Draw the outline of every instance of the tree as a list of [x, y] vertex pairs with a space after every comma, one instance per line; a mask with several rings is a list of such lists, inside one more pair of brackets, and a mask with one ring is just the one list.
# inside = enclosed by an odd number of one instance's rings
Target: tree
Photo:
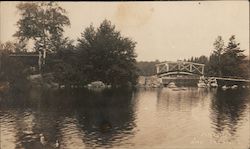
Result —
[[15, 45], [15, 43], [7, 41], [8, 42], [2, 43], [0, 41], [0, 52], [4, 52], [2, 51], [9, 52], [14, 52], [16, 48]]
[[0, 41], [0, 50], [4, 51], [8, 51], [9, 53], [14, 52], [21, 52], [25, 51], [24, 52], [28, 50], [25, 48], [25, 43], [21, 42], [12, 42], [8, 41], [4, 43], [1, 43]]
[[[221, 57], [224, 51], [224, 42], [221, 36], [218, 36], [213, 45], [214, 45], [214, 49], [213, 54], [214, 61], [218, 62], [214, 64], [217, 66], [211, 66], [214, 67], [214, 71], [216, 72], [216, 75], [222, 76], [222, 70]], [[218, 60], [215, 60], [216, 59]]]
[[96, 30], [91, 24], [87, 29], [86, 27], [85, 31], [81, 34], [81, 39], [78, 39], [79, 43], [77, 47], [83, 57], [81, 62], [83, 65], [82, 70], [88, 74], [88, 81], [94, 81], [99, 80], [104, 82], [113, 86], [124, 86], [130, 84], [130, 83], [135, 84], [137, 79], [136, 55], [134, 51], [135, 51], [136, 42], [129, 38], [121, 36], [120, 32], [115, 30], [115, 26], [111, 24], [111, 22], [105, 19]]
[[222, 40], [221, 36], [218, 36], [218, 37], [214, 43], [215, 50], [213, 52], [210, 56], [208, 64], [208, 72], [207, 70], [208, 75], [213, 76], [226, 76], [243, 77], [247, 77], [249, 68], [247, 68], [248, 64], [247, 66], [246, 60], [244, 60], [246, 56], [243, 54], [244, 50], [241, 50], [239, 46], [241, 44], [236, 42], [235, 37], [233, 34], [229, 39], [227, 46], [224, 45], [224, 41]]
[[27, 2], [25, 3], [21, 3], [17, 5], [17, 8], [19, 12], [21, 17], [17, 23], [18, 29], [18, 31], [13, 35], [17, 37], [18, 37], [21, 42], [26, 42], [31, 39], [35, 41], [35, 50], [38, 51], [46, 51], [53, 52], [59, 50], [63, 39], [63, 27], [65, 26], [69, 26], [70, 22], [67, 16], [66, 17], [66, 12], [63, 8], [59, 7], [57, 3], [53, 2]]
[[[53, 63], [53, 64], [51, 64], [52, 67], [50, 71], [54, 72], [54, 77], [58, 83], [63, 84], [67, 86], [74, 85], [81, 85], [86, 84], [86, 78], [87, 78], [86, 74], [87, 73], [82, 70], [81, 66], [84, 67], [83, 63], [81, 63], [83, 57], [81, 57], [81, 55], [74, 45], [71, 43], [74, 41], [66, 40], [65, 40], [64, 44], [65, 46], [59, 50], [58, 51], [55, 55], [54, 57], [49, 56], [48, 59], [51, 60], [47, 62], [47, 64]], [[55, 60], [56, 60], [56, 64], [52, 62]]]
[[206, 75], [211, 76], [218, 76], [219, 74], [219, 67], [218, 63], [219, 65], [218, 55], [217, 55], [214, 53], [213, 53], [209, 56], [209, 60], [207, 65], [205, 69], [205, 71]]
[[150, 62], [146, 61], [141, 61], [137, 62], [137, 66], [139, 70], [139, 75], [142, 76], [149, 76], [156, 75], [157, 71], [156, 73], [156, 64], [158, 64], [161, 62], [158, 60], [154, 60], [156, 61], [148, 61]]
[[27, 85], [27, 78], [26, 80], [27, 75], [27, 71], [25, 71], [27, 67], [23, 64], [23, 62], [17, 59], [13, 58], [12, 58], [8, 55], [16, 49], [16, 48], [14, 43], [10, 42], [5, 42], [7, 43], [0, 43], [0, 83], [1, 81], [5, 81], [9, 82], [11, 87], [20, 89]]
[[243, 70], [241, 66], [243, 65], [244, 60], [246, 56], [243, 54], [244, 50], [241, 50], [239, 46], [240, 44], [241, 43], [237, 43], [235, 39], [235, 35], [232, 35], [229, 39], [229, 41], [227, 47], [223, 50], [225, 51], [223, 55], [222, 56], [222, 63], [223, 67], [222, 68], [222, 72], [224, 76], [241, 76], [245, 74], [246, 73], [244, 69]]

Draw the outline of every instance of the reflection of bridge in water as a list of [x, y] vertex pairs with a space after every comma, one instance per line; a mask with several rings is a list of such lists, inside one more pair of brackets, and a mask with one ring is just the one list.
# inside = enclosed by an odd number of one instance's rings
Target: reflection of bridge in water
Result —
[[[173, 62], [165, 61], [167, 62], [160, 63], [156, 65], [156, 70], [158, 78], [160, 78], [163, 85], [165, 86], [171, 82], [174, 82], [181, 85], [196, 85], [201, 76], [204, 76], [204, 69], [205, 65], [203, 64], [196, 63], [190, 62], [181, 61]], [[214, 77], [212, 78], [216, 79], [219, 85], [233, 85], [235, 84], [240, 85], [249, 84], [250, 82], [250, 80], [235, 78], [218, 77]]]

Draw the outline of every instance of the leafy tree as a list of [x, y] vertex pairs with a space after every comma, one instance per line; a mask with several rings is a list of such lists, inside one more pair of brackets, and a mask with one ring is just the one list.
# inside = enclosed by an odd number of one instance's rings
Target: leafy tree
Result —
[[24, 52], [28, 50], [24, 47], [27, 45], [23, 42], [12, 42], [8, 41], [4, 43], [1, 43], [0, 41], [0, 49], [3, 51], [8, 51], [9, 53], [14, 52]]
[[59, 7], [57, 3], [53, 2], [24, 2], [26, 3], [21, 3], [17, 5], [17, 8], [19, 12], [21, 17], [17, 23], [18, 29], [18, 31], [13, 35], [17, 37], [18, 37], [21, 42], [25, 42], [31, 39], [35, 41], [35, 50], [37, 51], [46, 49], [47, 51], [51, 52], [56, 51], [61, 48], [60, 47], [63, 39], [63, 27], [65, 26], [69, 26], [70, 22], [67, 16], [66, 17], [66, 12], [63, 8]]
[[16, 50], [15, 43], [11, 42], [7, 41], [9, 42], [1, 43], [0, 41], [0, 51], [3, 52], [4, 51], [10, 53], [10, 52], [14, 52]]
[[120, 86], [124, 86], [130, 84], [130, 83], [135, 84], [137, 78], [136, 55], [134, 51], [136, 43], [129, 38], [121, 36], [120, 32], [115, 30], [115, 26], [111, 24], [111, 22], [105, 19], [96, 30], [91, 24], [87, 29], [86, 27], [85, 31], [81, 34], [81, 39], [78, 39], [79, 43], [77, 47], [81, 54], [79, 54], [83, 57], [80, 63], [82, 64], [82, 70], [87, 73], [89, 81], [94, 81], [99, 80], [116, 87]]
[[20, 89], [24, 87], [20, 87], [23, 86], [27, 85], [27, 78], [26, 80], [27, 75], [27, 71], [25, 71], [27, 67], [20, 60], [9, 57], [10, 53], [14, 51], [16, 49], [15, 44], [10, 42], [5, 42], [7, 43], [0, 43], [0, 83], [1, 81], [5, 81], [9, 82], [12, 88], [16, 88]]
[[66, 42], [64, 47], [59, 50], [54, 56], [55, 57], [48, 57], [49, 60], [51, 60], [47, 63], [52, 63], [51, 66], [52, 66], [50, 70], [54, 72], [54, 76], [57, 82], [68, 86], [71, 85], [81, 85], [86, 84], [86, 79], [87, 77], [86, 72], [84, 72], [82, 68], [84, 68], [85, 67], [83, 63], [81, 62], [83, 57], [82, 58], [80, 53], [75, 47], [72, 43], [72, 41], [64, 41]]

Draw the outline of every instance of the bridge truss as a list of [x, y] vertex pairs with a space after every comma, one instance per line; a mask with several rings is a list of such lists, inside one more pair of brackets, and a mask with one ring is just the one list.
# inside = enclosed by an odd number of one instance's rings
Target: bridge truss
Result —
[[200, 76], [204, 75], [204, 64], [195, 63], [191, 62], [178, 61], [176, 62], [164, 62], [156, 65], [156, 69], [158, 77], [161, 77], [175, 75], [196, 75]]

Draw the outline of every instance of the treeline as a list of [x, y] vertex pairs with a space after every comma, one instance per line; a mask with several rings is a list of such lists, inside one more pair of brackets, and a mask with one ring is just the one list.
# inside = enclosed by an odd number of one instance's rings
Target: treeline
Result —
[[[31, 39], [34, 43], [34, 48], [33, 52], [46, 54], [46, 58], [43, 56], [43, 62], [44, 64], [41, 70], [42, 73], [53, 73], [56, 82], [65, 85], [85, 85], [93, 81], [101, 81], [114, 87], [135, 86], [138, 75], [138, 70], [136, 66], [136, 59], [137, 55], [135, 53], [136, 42], [129, 38], [122, 36], [120, 32], [116, 30], [115, 26], [110, 21], [104, 20], [97, 29], [92, 25], [86, 28], [76, 42], [67, 38], [63, 37], [64, 27], [69, 26], [70, 25], [70, 21], [65, 10], [56, 3], [54, 2], [27, 2], [18, 4], [17, 7], [20, 17], [17, 23], [18, 31], [13, 35], [18, 39], [18, 43], [1, 43], [1, 66], [6, 68], [1, 68], [1, 79], [9, 81], [8, 75], [16, 79], [21, 77], [16, 76], [21, 74], [24, 76], [28, 74], [24, 71], [23, 63], [20, 61], [13, 67], [11, 63], [17, 59], [15, 59], [7, 56], [13, 52], [24, 53], [28, 53], [27, 44]], [[11, 73], [15, 67], [18, 67], [18, 74]]]
[[[86, 28], [81, 34], [77, 41], [75, 41], [63, 36], [64, 28], [70, 25], [70, 21], [65, 10], [59, 6], [56, 2], [22, 2], [16, 6], [21, 17], [17, 23], [18, 31], [13, 35], [18, 41], [14, 43], [8, 42], [0, 44], [0, 81], [6, 81], [17, 84], [25, 84], [26, 77], [34, 72], [30, 68], [31, 64], [26, 64], [21, 60], [8, 56], [12, 53], [19, 53], [26, 54], [32, 52], [36, 54], [41, 52], [48, 57], [42, 57], [43, 68], [39, 71], [43, 73], [52, 73], [56, 82], [66, 85], [84, 85], [94, 81], [101, 81], [114, 87], [118, 87], [135, 85], [138, 77], [138, 75], [149, 76], [157, 74], [155, 66], [160, 61], [146, 62], [136, 62], [137, 56], [135, 52], [136, 42], [129, 38], [122, 35], [109, 20], [105, 20], [96, 28], [92, 25]], [[214, 49], [212, 53], [209, 57], [203, 56], [196, 58], [191, 58], [185, 61], [190, 61], [205, 64], [205, 76], [228, 76], [249, 78], [249, 61], [243, 53], [239, 43], [235, 41], [235, 36], [231, 36], [226, 46], [221, 36], [214, 41]], [[31, 51], [27, 47], [29, 41], [33, 41], [35, 48]], [[33, 62], [37, 64], [37, 61]]]
[[[240, 43], [237, 42], [234, 35], [232, 35], [229, 39], [228, 43], [225, 45], [224, 41], [221, 36], [218, 36], [213, 45], [214, 45], [214, 49], [212, 50], [212, 54], [208, 57], [203, 55], [199, 57], [192, 57], [188, 59], [184, 59], [183, 61], [193, 62], [198, 63], [205, 64], [205, 76], [212, 76], [229, 77], [240, 78], [244, 78], [248, 79], [250, 77], [249, 72], [250, 74], [250, 67], [249, 58], [248, 58], [242, 53], [245, 51], [240, 49]], [[156, 70], [155, 65], [161, 62], [157, 61], [153, 61], [149, 62], [138, 62], [137, 65], [139, 69], [139, 74], [145, 76], [155, 75], [156, 74]]]
[[141, 61], [137, 62], [137, 66], [139, 70], [139, 75], [142, 76], [149, 76], [156, 75], [156, 67], [155, 65], [161, 62], [158, 60], [154, 60], [156, 61]]
[[209, 57], [204, 56], [196, 57], [192, 57], [186, 61], [201, 63], [205, 65], [205, 75], [208, 76], [232, 77], [244, 78], [248, 79], [249, 78], [250, 66], [249, 59], [243, 52], [245, 51], [240, 48], [240, 43], [236, 42], [235, 35], [232, 35], [229, 39], [228, 43], [226, 44], [225, 45], [224, 41], [221, 36], [218, 36], [213, 45], [214, 45], [214, 49]]

